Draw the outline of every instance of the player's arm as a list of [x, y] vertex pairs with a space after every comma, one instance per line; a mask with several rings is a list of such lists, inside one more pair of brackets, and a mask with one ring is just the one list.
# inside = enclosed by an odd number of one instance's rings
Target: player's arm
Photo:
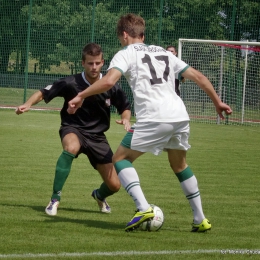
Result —
[[221, 101], [219, 97], [215, 91], [213, 86], [207, 77], [206, 77], [200, 72], [191, 67], [188, 68], [188, 69], [183, 72], [181, 76], [182, 76], [187, 79], [189, 79], [195, 82], [201, 89], [205, 91], [208, 96], [210, 97], [214, 104], [216, 108], [217, 113], [219, 114], [220, 118], [224, 119], [223, 115], [222, 114], [223, 111], [228, 115], [232, 113], [232, 109], [226, 104]]
[[83, 91], [78, 93], [78, 95], [70, 101], [69, 100], [68, 110], [67, 110], [69, 114], [74, 114], [78, 108], [82, 105], [84, 98], [86, 98], [93, 95], [102, 93], [107, 91], [113, 87], [120, 78], [122, 73], [118, 70], [113, 68], [111, 69], [110, 69], [106, 75], [89, 87], [87, 88]]
[[124, 125], [124, 128], [127, 132], [131, 127], [131, 122], [130, 124], [131, 114], [131, 110], [124, 110], [121, 115], [121, 120], [116, 120], [117, 125], [118, 124], [120, 124]]
[[41, 91], [38, 91], [34, 93], [24, 104], [17, 107], [15, 111], [17, 115], [21, 114], [28, 111], [32, 105], [34, 105], [38, 103], [43, 100], [43, 95]]

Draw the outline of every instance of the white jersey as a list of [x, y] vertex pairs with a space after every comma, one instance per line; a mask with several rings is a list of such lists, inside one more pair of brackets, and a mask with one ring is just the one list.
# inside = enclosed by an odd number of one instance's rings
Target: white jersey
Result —
[[177, 122], [190, 120], [182, 99], [175, 93], [175, 76], [180, 77], [182, 72], [184, 72], [189, 66], [185, 63], [161, 47], [157, 46], [138, 43], [139, 44], [132, 44], [119, 51], [113, 58], [108, 69], [114, 68], [119, 70], [126, 78], [132, 90], [134, 98], [134, 106], [137, 122]]

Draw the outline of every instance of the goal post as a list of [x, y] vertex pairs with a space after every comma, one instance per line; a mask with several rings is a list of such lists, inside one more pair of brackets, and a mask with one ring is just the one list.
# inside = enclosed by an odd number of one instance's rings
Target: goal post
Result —
[[191, 39], [179, 39], [178, 50], [178, 57], [194, 68], [202, 72], [212, 83], [217, 93], [223, 102], [227, 103], [232, 107], [233, 113], [223, 121], [218, 118], [213, 104], [209, 98], [195, 83], [188, 80], [181, 84], [181, 96], [186, 106], [192, 121], [200, 121], [208, 123], [243, 124], [247, 124], [260, 125], [260, 42], [226, 41], [211, 40]]

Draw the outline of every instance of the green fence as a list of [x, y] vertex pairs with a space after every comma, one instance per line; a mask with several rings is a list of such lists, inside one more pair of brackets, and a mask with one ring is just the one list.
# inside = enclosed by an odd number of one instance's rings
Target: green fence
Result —
[[[16, 106], [22, 103], [34, 91], [51, 83], [56, 79], [62, 76], [81, 72], [81, 50], [86, 43], [95, 42], [102, 46], [105, 59], [104, 73], [114, 53], [120, 49], [120, 45], [115, 33], [116, 22], [121, 15], [130, 12], [140, 14], [145, 18], [147, 27], [146, 32], [146, 43], [164, 46], [171, 45], [178, 45], [179, 38], [202, 39], [239, 41], [244, 40], [260, 42], [260, 0], [148, 0], [105, 0], [101, 1], [75, 0], [0, 0], [1, 27], [0, 32], [0, 106]], [[126, 81], [120, 82], [131, 100], [131, 90], [127, 88]], [[258, 66], [251, 77], [260, 76], [260, 66]], [[49, 106], [56, 108], [60, 108], [61, 102], [55, 102]], [[259, 57], [259, 53], [256, 49], [254, 57]], [[260, 101], [260, 95], [258, 90], [256, 99]], [[259, 103], [253, 108], [258, 110], [259, 116]]]

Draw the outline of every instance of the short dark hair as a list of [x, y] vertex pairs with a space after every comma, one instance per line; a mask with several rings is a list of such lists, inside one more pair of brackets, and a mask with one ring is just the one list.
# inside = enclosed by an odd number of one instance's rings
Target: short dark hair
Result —
[[86, 55], [97, 56], [101, 54], [102, 54], [102, 60], [103, 58], [103, 52], [100, 45], [99, 45], [95, 43], [90, 43], [86, 45], [85, 45], [82, 51], [82, 60], [85, 61], [86, 57]]
[[176, 47], [172, 45], [170, 45], [166, 47], [166, 50], [168, 50], [168, 48], [174, 48], [175, 50], [176, 51], [177, 51]]
[[122, 36], [124, 31], [129, 34], [129, 36], [133, 37], [134, 38], [142, 38], [144, 35], [145, 27], [145, 23], [144, 19], [140, 16], [130, 13], [120, 17], [119, 21], [118, 19], [117, 27], [116, 32], [117, 30], [117, 36]]

